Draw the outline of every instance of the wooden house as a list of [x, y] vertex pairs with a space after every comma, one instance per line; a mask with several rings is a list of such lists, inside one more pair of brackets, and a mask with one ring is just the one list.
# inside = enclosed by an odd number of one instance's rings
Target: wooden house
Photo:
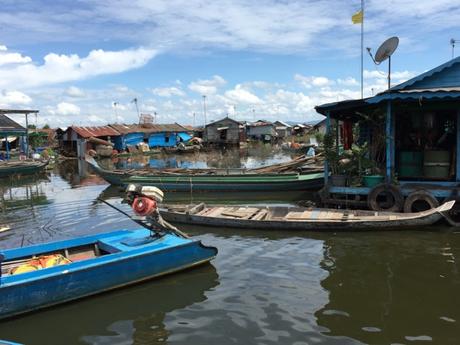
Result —
[[277, 120], [273, 124], [275, 127], [276, 134], [278, 138], [283, 139], [287, 138], [288, 137], [292, 134], [292, 126], [285, 122]]
[[89, 150], [96, 150], [98, 145], [110, 146], [115, 138], [120, 136], [120, 133], [110, 126], [88, 126], [84, 127], [80, 126], [70, 126], [62, 135], [62, 145], [61, 150], [65, 155], [78, 157], [83, 159]]
[[262, 120], [258, 120], [258, 121], [247, 124], [247, 131], [246, 131], [248, 138], [253, 140], [272, 141], [277, 137], [277, 133], [274, 124], [268, 121]]
[[21, 150], [25, 153], [25, 137], [27, 133], [26, 129], [16, 122], [5, 115], [0, 113], [0, 150], [5, 152], [3, 158], [9, 159], [11, 149], [17, 149]]
[[211, 145], [238, 145], [242, 142], [246, 142], [245, 126], [238, 121], [237, 121], [228, 117], [228, 116], [220, 120], [210, 123], [205, 126], [204, 135], [204, 140], [206, 144]]
[[[370, 171], [344, 171], [348, 176], [348, 185], [337, 186], [333, 184], [328, 174], [324, 174], [326, 188], [322, 194], [323, 201], [327, 204], [341, 204], [347, 206], [362, 207], [367, 206], [375, 210], [416, 211], [435, 206], [448, 198], [457, 198], [460, 184], [460, 56], [375, 96], [369, 98], [336, 102], [317, 106], [315, 110], [326, 116], [327, 135], [339, 137], [339, 126], [331, 126], [331, 121], [336, 119], [343, 128], [343, 139], [335, 142], [337, 149], [341, 146], [346, 150], [354, 145], [358, 147], [368, 147], [365, 159], [372, 164]], [[327, 159], [325, 166], [326, 171], [337, 164], [335, 160]], [[362, 177], [362, 185], [349, 184], [355, 177]]]

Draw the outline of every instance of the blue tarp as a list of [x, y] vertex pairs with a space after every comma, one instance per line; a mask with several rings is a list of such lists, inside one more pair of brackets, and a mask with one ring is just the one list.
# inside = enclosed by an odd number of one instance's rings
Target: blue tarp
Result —
[[156, 133], [151, 135], [150, 136], [148, 141], [149, 147], [172, 147], [176, 146], [177, 142], [175, 133]]
[[142, 133], [129, 133], [124, 135], [123, 135], [113, 138], [114, 146], [115, 149], [119, 151], [125, 150], [128, 146], [135, 146], [142, 142], [144, 138], [144, 134]]
[[192, 136], [188, 135], [190, 134], [184, 133], [178, 133], [178, 135], [181, 140], [181, 141], [186, 142], [190, 140], [191, 138], [192, 140]]

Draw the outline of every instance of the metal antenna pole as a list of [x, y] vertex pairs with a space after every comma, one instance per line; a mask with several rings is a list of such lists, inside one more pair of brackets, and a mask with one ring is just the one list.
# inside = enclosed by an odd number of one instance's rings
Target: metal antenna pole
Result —
[[203, 108], [204, 122], [205, 126], [207, 125], [207, 121], [206, 108], [206, 95], [201, 96], [203, 97]]
[[388, 89], [390, 89], [391, 85], [391, 56], [390, 54], [388, 61], [389, 59], [388, 68]]

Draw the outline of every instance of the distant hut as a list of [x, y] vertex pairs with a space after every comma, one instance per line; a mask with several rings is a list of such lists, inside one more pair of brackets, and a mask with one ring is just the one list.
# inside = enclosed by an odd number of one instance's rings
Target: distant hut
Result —
[[65, 155], [71, 156], [75, 156], [83, 159], [85, 155], [89, 150], [94, 150], [98, 151], [98, 146], [112, 146], [111, 140], [115, 140], [116, 137], [120, 136], [120, 133], [113, 128], [109, 126], [83, 127], [77, 126], [71, 126], [62, 134], [62, 145], [61, 149]]
[[295, 125], [294, 125], [292, 129], [292, 134], [297, 136], [301, 136], [307, 133], [311, 128], [310, 126], [303, 124], [299, 123]]
[[26, 131], [26, 129], [19, 124], [8, 117], [6, 115], [0, 114], [0, 146], [1, 150], [6, 152], [6, 156], [2, 154], [3, 158], [9, 158], [10, 152], [12, 149], [16, 150], [18, 149], [24, 151]]
[[274, 124], [268, 121], [262, 120], [258, 120], [258, 121], [251, 123], [247, 125], [247, 134], [250, 139], [268, 141], [274, 140], [277, 136], [276, 130]]
[[279, 120], [272, 123], [274, 124], [276, 133], [278, 138], [283, 139], [290, 136], [292, 132], [292, 126], [286, 123], [287, 122], [279, 121]]
[[205, 126], [204, 135], [204, 140], [206, 144], [211, 145], [239, 145], [241, 141], [245, 143], [246, 139], [245, 126], [238, 121], [232, 119], [228, 117], [223, 118], [223, 119], [210, 123]]

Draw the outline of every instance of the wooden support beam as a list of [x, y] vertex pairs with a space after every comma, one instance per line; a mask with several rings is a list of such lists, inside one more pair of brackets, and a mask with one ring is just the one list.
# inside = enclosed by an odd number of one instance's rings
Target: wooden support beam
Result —
[[[324, 162], [324, 185], [326, 186], [328, 185], [329, 169], [329, 165], [327, 159], [325, 159]], [[331, 130], [331, 126], [330, 111], [327, 111], [326, 114], [326, 134], [329, 134]]]
[[395, 150], [394, 140], [395, 128], [395, 122], [393, 114], [391, 100], [387, 101], [386, 125], [386, 179], [385, 179], [387, 183], [391, 183], [393, 179], [394, 174]]

